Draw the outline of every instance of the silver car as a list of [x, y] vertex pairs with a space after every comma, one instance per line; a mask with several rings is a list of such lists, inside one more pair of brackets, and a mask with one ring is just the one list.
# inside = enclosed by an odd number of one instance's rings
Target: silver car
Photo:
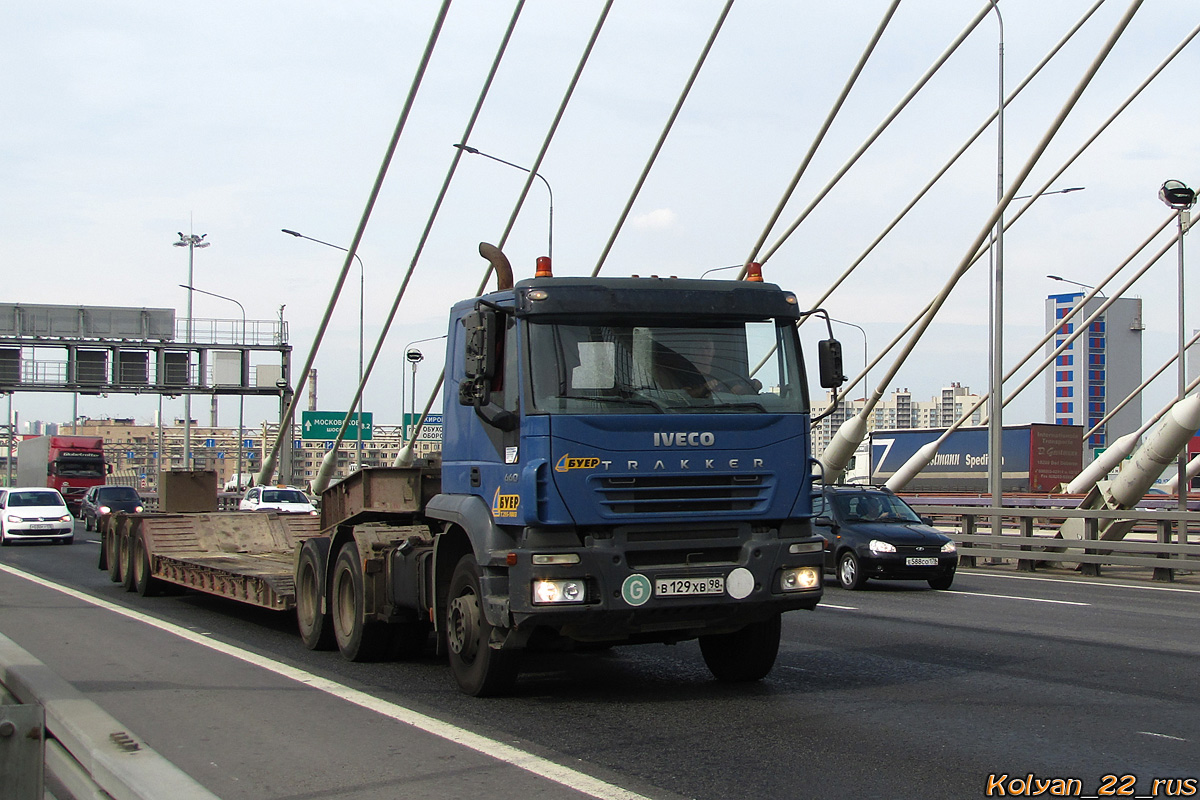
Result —
[[0, 545], [8, 545], [14, 541], [29, 540], [56, 541], [70, 545], [74, 538], [74, 517], [69, 511], [61, 494], [53, 488], [39, 487], [14, 487], [0, 490]]

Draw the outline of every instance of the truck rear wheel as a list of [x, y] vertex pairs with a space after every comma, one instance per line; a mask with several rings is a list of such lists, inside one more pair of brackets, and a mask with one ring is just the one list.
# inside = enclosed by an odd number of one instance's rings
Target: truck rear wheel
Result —
[[469, 554], [462, 557], [456, 566], [450, 582], [446, 614], [446, 638], [451, 669], [459, 688], [466, 694], [482, 697], [499, 695], [511, 691], [519, 674], [519, 656], [515, 652], [493, 649], [490, 644], [494, 628], [487, 620], [481, 607], [480, 569], [473, 555]]
[[337, 645], [342, 655], [348, 660], [357, 662], [379, 660], [388, 652], [392, 638], [390, 626], [385, 623], [365, 620], [364, 575], [356, 543], [348, 542], [340, 550], [334, 569], [331, 599], [333, 628]]
[[716, 679], [726, 682], [749, 682], [761, 680], [771, 671], [777, 656], [781, 635], [781, 615], [776, 613], [766, 620], [750, 624], [734, 633], [700, 636], [699, 642], [704, 661]]
[[324, 589], [323, 570], [322, 566], [323, 560], [310, 544], [306, 542], [302, 547], [299, 558], [295, 580], [296, 604], [296, 612], [299, 631], [305, 646], [311, 650], [332, 650], [337, 646], [332, 623], [327, 612], [322, 610]]

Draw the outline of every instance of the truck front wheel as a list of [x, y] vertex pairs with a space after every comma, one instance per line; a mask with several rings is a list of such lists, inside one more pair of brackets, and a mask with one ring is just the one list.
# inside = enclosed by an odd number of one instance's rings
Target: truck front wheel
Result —
[[358, 662], [379, 660], [388, 652], [393, 633], [387, 623], [365, 620], [364, 575], [356, 543], [349, 542], [341, 548], [334, 568], [332, 592], [332, 613], [334, 633], [339, 650], [347, 660]]
[[459, 688], [466, 694], [482, 697], [505, 694], [514, 687], [519, 671], [519, 662], [517, 653], [493, 649], [490, 644], [494, 628], [487, 620], [482, 609], [480, 569], [473, 555], [469, 554], [460, 558], [450, 581], [446, 615], [446, 638], [451, 668]]
[[704, 661], [715, 678], [724, 682], [749, 682], [761, 680], [771, 671], [777, 656], [781, 635], [781, 615], [777, 612], [764, 621], [752, 623], [734, 633], [700, 636], [699, 642]]

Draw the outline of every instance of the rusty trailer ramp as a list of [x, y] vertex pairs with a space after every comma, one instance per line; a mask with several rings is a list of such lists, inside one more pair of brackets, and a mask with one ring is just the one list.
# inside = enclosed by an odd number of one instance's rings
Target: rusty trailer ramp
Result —
[[205, 513], [120, 515], [113, 526], [123, 563], [124, 582], [127, 588], [144, 592], [137, 584], [142, 572], [149, 573], [144, 579], [161, 581], [272, 610], [285, 611], [296, 607], [293, 574], [295, 551], [304, 540], [320, 534], [320, 519], [314, 515], [265, 512]]

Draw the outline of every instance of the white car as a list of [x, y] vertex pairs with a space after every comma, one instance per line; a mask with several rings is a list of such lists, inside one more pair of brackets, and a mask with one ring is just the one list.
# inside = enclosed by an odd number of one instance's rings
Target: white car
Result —
[[239, 511], [272, 511], [280, 513], [302, 513], [315, 515], [319, 513], [301, 490], [293, 487], [254, 487], [248, 490], [240, 502]]
[[6, 545], [19, 540], [48, 540], [71, 544], [74, 538], [74, 518], [68, 509], [62, 496], [56, 489], [43, 487], [14, 487], [0, 490], [0, 544]]

